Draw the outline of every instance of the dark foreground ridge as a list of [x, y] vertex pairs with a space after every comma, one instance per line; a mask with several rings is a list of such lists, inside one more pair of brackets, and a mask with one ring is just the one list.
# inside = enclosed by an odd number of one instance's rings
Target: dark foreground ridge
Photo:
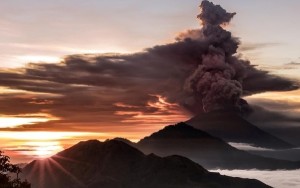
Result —
[[224, 141], [209, 134], [184, 123], [178, 123], [180, 124], [168, 126], [161, 130], [143, 139], [134, 146], [147, 154], [154, 153], [162, 157], [176, 154], [179, 155], [184, 156], [204, 166], [205, 168], [212, 169], [220, 168], [225, 169], [266, 169], [270, 170], [283, 169], [299, 169], [300, 165], [299, 162], [295, 162], [264, 157], [248, 153], [248, 152], [239, 150], [231, 146]]
[[94, 140], [81, 142], [47, 159], [34, 161], [27, 165], [23, 171], [26, 177], [32, 184], [32, 188], [64, 188], [68, 187], [77, 188], [81, 187], [94, 188], [160, 188], [217, 188], [222, 188], [226, 187], [235, 188], [268, 188], [270, 187], [257, 180], [237, 178], [223, 176], [217, 173], [211, 173], [199, 165], [184, 157], [179, 156], [159, 157], [153, 154], [145, 155], [141, 152], [133, 147], [121, 141], [113, 140], [102, 142]]
[[186, 123], [194, 127], [209, 133], [210, 134], [226, 141], [227, 142], [241, 143], [245, 143], [253, 145], [258, 147], [276, 149], [284, 149], [293, 148], [294, 146], [260, 129], [246, 120], [241, 116], [237, 113], [233, 111], [212, 111], [214, 112], [204, 113], [200, 114], [187, 121]]

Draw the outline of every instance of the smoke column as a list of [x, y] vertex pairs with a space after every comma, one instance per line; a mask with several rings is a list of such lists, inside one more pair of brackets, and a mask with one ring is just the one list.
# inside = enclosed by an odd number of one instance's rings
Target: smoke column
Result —
[[242, 110], [241, 104], [245, 104], [245, 101], [242, 101], [241, 97], [243, 91], [242, 82], [246, 75], [245, 76], [246, 71], [243, 63], [233, 56], [236, 52], [238, 47], [239, 41], [232, 37], [231, 33], [223, 29], [222, 27], [229, 23], [235, 14], [226, 12], [223, 8], [208, 1], [203, 1], [200, 7], [202, 11], [198, 16], [203, 26], [201, 30], [193, 32], [198, 32], [198, 40], [209, 44], [207, 49], [202, 55], [202, 60], [198, 62], [198, 66], [194, 72], [187, 78], [185, 85], [186, 91], [190, 92], [202, 103], [203, 109], [206, 112], [227, 108], [230, 108], [238, 110]]

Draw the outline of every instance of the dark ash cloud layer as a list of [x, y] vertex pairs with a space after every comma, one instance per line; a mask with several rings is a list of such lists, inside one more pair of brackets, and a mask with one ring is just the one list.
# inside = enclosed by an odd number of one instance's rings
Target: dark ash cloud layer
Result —
[[286, 65], [295, 66], [300, 66], [300, 63], [296, 62], [289, 62], [291, 63], [287, 63]]
[[290, 103], [285, 101], [281, 101], [262, 99], [251, 99], [250, 102], [253, 109], [252, 113], [247, 116], [247, 120], [251, 122], [260, 128], [280, 138], [289, 142], [296, 146], [300, 146], [300, 140], [299, 136], [300, 132], [300, 126], [299, 122], [300, 122], [299, 114], [298, 110], [300, 109], [300, 103], [298, 102]]
[[[8, 72], [4, 70], [0, 70], [0, 86], [36, 93], [27, 98], [18, 94], [0, 95], [0, 114], [16, 114], [28, 112], [37, 113], [44, 112], [62, 118], [66, 126], [72, 122], [118, 122], [142, 114], [169, 115], [185, 109], [192, 113], [196, 113], [224, 108], [242, 109], [248, 104], [240, 97], [267, 91], [286, 91], [298, 88], [293, 81], [280, 77], [258, 69], [248, 61], [240, 59], [236, 54], [240, 42], [221, 26], [228, 23], [236, 13], [228, 13], [222, 8], [207, 1], [203, 1], [201, 5], [202, 13], [198, 16], [201, 20], [203, 25], [202, 29], [189, 31], [180, 35], [175, 43], [155, 46], [139, 53], [131, 54], [76, 55], [66, 57], [63, 62], [56, 64], [41, 63], [37, 64], [30, 64], [24, 68]], [[39, 95], [44, 92], [48, 95]]]

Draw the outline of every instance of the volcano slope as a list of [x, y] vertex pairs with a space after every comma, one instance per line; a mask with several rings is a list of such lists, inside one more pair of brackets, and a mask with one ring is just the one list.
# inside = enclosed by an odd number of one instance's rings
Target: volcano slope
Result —
[[172, 155], [182, 155], [202, 165], [206, 168], [213, 169], [219, 168], [226, 169], [266, 169], [270, 170], [283, 169], [296, 169], [300, 167], [299, 162], [295, 162], [264, 157], [248, 153], [248, 152], [239, 150], [226, 143], [226, 142], [207, 133], [184, 123], [177, 124], [168, 126], [161, 130], [143, 139], [136, 144], [131, 144], [147, 154], [154, 153], [162, 157]]

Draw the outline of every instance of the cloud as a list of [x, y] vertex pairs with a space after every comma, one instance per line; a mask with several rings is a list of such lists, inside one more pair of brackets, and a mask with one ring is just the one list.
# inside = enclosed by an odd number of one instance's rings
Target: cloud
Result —
[[249, 178], [253, 179], [257, 179], [275, 188], [293, 188], [297, 186], [299, 186], [300, 182], [299, 177], [300, 170], [294, 170], [288, 171], [284, 170], [272, 171], [252, 170], [216, 170], [213, 172], [218, 172], [222, 174], [222, 175], [226, 175], [236, 177]]
[[281, 70], [285, 70], [289, 71], [287, 73], [293, 70], [296, 70], [300, 68], [300, 63], [299, 63], [295, 61], [291, 61], [291, 62], [279, 65], [271, 65], [259, 66], [262, 68], [266, 70], [275, 71]]
[[229, 142], [231, 143], [227, 143], [234, 147], [241, 150], [252, 151], [273, 151], [273, 149], [258, 147], [253, 146], [245, 143], [237, 143]]
[[132, 129], [133, 125], [140, 124], [150, 126], [151, 122], [157, 125], [159, 120], [167, 118], [159, 125], [178, 122], [192, 114], [211, 110], [228, 105], [241, 106], [247, 102], [241, 100], [242, 96], [268, 91], [286, 91], [298, 88], [297, 84], [286, 78], [280, 77], [258, 69], [248, 61], [241, 59], [234, 55], [239, 44], [236, 38], [217, 24], [227, 24], [235, 14], [228, 13], [218, 6], [205, 1], [202, 5], [202, 13], [198, 16], [203, 20], [204, 29], [197, 30], [198, 34], [196, 38], [190, 37], [189, 33], [182, 34], [176, 42], [152, 47], [138, 53], [128, 54], [76, 55], [66, 56], [63, 61], [57, 64], [33, 63], [18, 69], [0, 70], [0, 87], [21, 91], [18, 93], [0, 94], [0, 114], [7, 115], [46, 113], [61, 119], [57, 121], [25, 126], [27, 128], [48, 129], [92, 129], [103, 130], [103, 127], [114, 126], [118, 127], [122, 125], [124, 129]]
[[300, 63], [296, 62], [297, 61], [292, 61], [292, 62], [284, 64], [282, 67], [284, 69], [290, 70], [291, 69], [299, 69], [300, 67]]
[[244, 95], [248, 95], [265, 92], [270, 91], [289, 91], [298, 89], [298, 86], [296, 81], [292, 81], [288, 79], [274, 75], [271, 74], [267, 71], [261, 70], [257, 70], [257, 69], [253, 67], [249, 67], [248, 70], [248, 76], [245, 78], [243, 83]]
[[280, 45], [280, 43], [253, 43], [249, 42], [247, 43], [242, 43], [239, 49], [240, 52], [244, 52], [249, 51], [258, 50], [262, 48], [264, 48], [276, 46]]
[[291, 62], [284, 65], [293, 66], [300, 66], [300, 63], [296, 62]]

